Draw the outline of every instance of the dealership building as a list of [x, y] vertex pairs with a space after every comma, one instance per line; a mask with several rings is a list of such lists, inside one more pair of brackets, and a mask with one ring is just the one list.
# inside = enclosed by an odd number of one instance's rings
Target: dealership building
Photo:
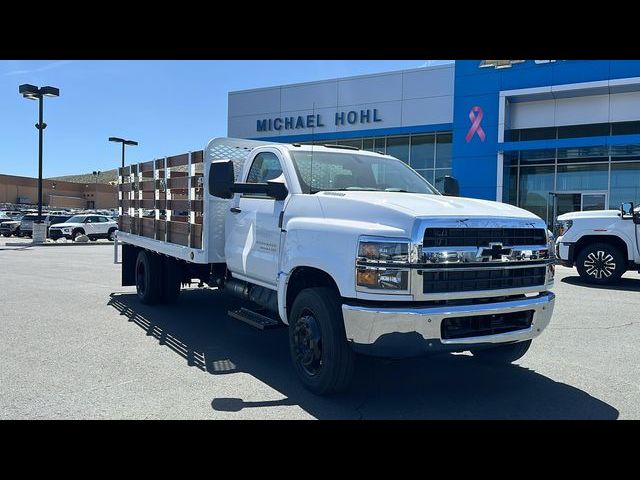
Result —
[[445, 175], [452, 175], [459, 180], [462, 196], [502, 201], [528, 209], [552, 224], [555, 215], [576, 210], [616, 208], [624, 201], [640, 202], [640, 60], [462, 60], [450, 64], [399, 71], [231, 92], [228, 99], [228, 136], [272, 141], [347, 145], [386, 153], [404, 161], [440, 189]]

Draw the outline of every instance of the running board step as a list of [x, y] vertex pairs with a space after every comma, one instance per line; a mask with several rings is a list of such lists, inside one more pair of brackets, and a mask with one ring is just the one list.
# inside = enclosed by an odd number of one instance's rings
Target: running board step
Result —
[[263, 330], [277, 328], [286, 326], [282, 322], [245, 308], [241, 308], [238, 310], [228, 311], [228, 315], [234, 318], [242, 321], [258, 329]]

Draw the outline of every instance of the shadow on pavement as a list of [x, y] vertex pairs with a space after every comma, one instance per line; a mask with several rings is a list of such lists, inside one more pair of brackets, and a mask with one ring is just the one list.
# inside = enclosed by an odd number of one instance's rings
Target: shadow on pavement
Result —
[[561, 282], [572, 285], [586, 288], [610, 290], [627, 291], [640, 291], [640, 278], [635, 279], [624, 277], [620, 279], [618, 283], [611, 285], [596, 285], [585, 282], [580, 276], [563, 277]]
[[574, 387], [554, 381], [529, 369], [514, 365], [499, 367], [482, 365], [469, 355], [446, 355], [404, 360], [391, 360], [359, 357], [353, 384], [349, 391], [332, 397], [318, 397], [305, 390], [297, 380], [289, 359], [286, 328], [260, 331], [227, 316], [227, 310], [238, 308], [242, 302], [217, 292], [202, 290], [184, 290], [178, 302], [172, 305], [148, 306], [141, 304], [134, 293], [112, 294], [109, 304], [160, 344], [170, 349], [192, 366], [213, 375], [247, 373], [281, 393], [285, 399], [246, 402], [239, 398], [228, 398], [212, 395], [211, 407], [217, 411], [238, 412], [244, 409], [286, 405], [298, 405], [312, 416], [323, 419], [379, 418], [390, 419], [616, 419], [619, 413], [615, 408]]

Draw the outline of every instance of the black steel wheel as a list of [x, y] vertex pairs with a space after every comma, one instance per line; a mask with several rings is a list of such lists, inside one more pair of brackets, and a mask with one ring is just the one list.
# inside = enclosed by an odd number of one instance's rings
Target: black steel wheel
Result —
[[293, 328], [293, 340], [296, 356], [296, 360], [307, 376], [314, 377], [320, 373], [322, 366], [322, 336], [319, 324], [312, 311], [305, 309]]
[[144, 304], [154, 304], [160, 301], [162, 294], [162, 271], [161, 260], [157, 254], [143, 250], [141, 250], [138, 255], [136, 261], [135, 277], [136, 281], [136, 291], [139, 298]]
[[289, 334], [290, 352], [295, 371], [305, 387], [317, 395], [325, 395], [345, 390], [349, 385], [354, 372], [355, 355], [347, 341], [344, 326], [340, 298], [333, 289], [325, 287], [303, 289], [294, 300], [289, 317]]
[[626, 259], [619, 249], [608, 243], [594, 243], [587, 246], [580, 251], [576, 260], [576, 265], [578, 272], [583, 280], [593, 284], [611, 284], [617, 282], [626, 270]]

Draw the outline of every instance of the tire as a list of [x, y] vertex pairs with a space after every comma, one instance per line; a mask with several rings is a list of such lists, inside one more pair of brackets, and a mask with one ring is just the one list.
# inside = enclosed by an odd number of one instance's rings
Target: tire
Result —
[[524, 356], [530, 347], [532, 340], [527, 340], [525, 341], [483, 349], [471, 350], [473, 356], [484, 362], [494, 364], [505, 364], [514, 362]]
[[3, 233], [3, 236], [6, 237], [10, 237], [11, 235], [11, 233]]
[[145, 304], [152, 305], [157, 303], [161, 300], [162, 294], [162, 267], [161, 258], [156, 254], [143, 250], [138, 253], [136, 261], [135, 278], [137, 295], [141, 302]]
[[73, 241], [76, 241], [76, 238], [81, 235], [83, 235], [85, 234], [83, 230], [81, 229], [77, 229], [72, 232], [72, 237]]
[[589, 283], [600, 285], [612, 284], [620, 280], [621, 276], [626, 272], [626, 259], [619, 249], [608, 243], [599, 242], [588, 245], [581, 250], [578, 255], [576, 261], [576, 265], [578, 272], [583, 280]]
[[163, 263], [162, 301], [165, 303], [172, 303], [176, 302], [180, 294], [182, 277], [182, 269], [180, 263], [176, 260], [166, 256], [163, 260]]
[[296, 373], [304, 386], [316, 395], [325, 395], [342, 391], [348, 387], [354, 373], [355, 356], [346, 339], [341, 304], [335, 291], [325, 287], [303, 289], [294, 300], [289, 318], [289, 336], [290, 352]]
[[98, 240], [99, 239], [95, 236], [91, 236], [90, 238], [89, 236], [90, 241], [94, 242]]
[[113, 228], [112, 228], [108, 230], [107, 238], [108, 240], [113, 242], [115, 239], [115, 233], [117, 229]]

